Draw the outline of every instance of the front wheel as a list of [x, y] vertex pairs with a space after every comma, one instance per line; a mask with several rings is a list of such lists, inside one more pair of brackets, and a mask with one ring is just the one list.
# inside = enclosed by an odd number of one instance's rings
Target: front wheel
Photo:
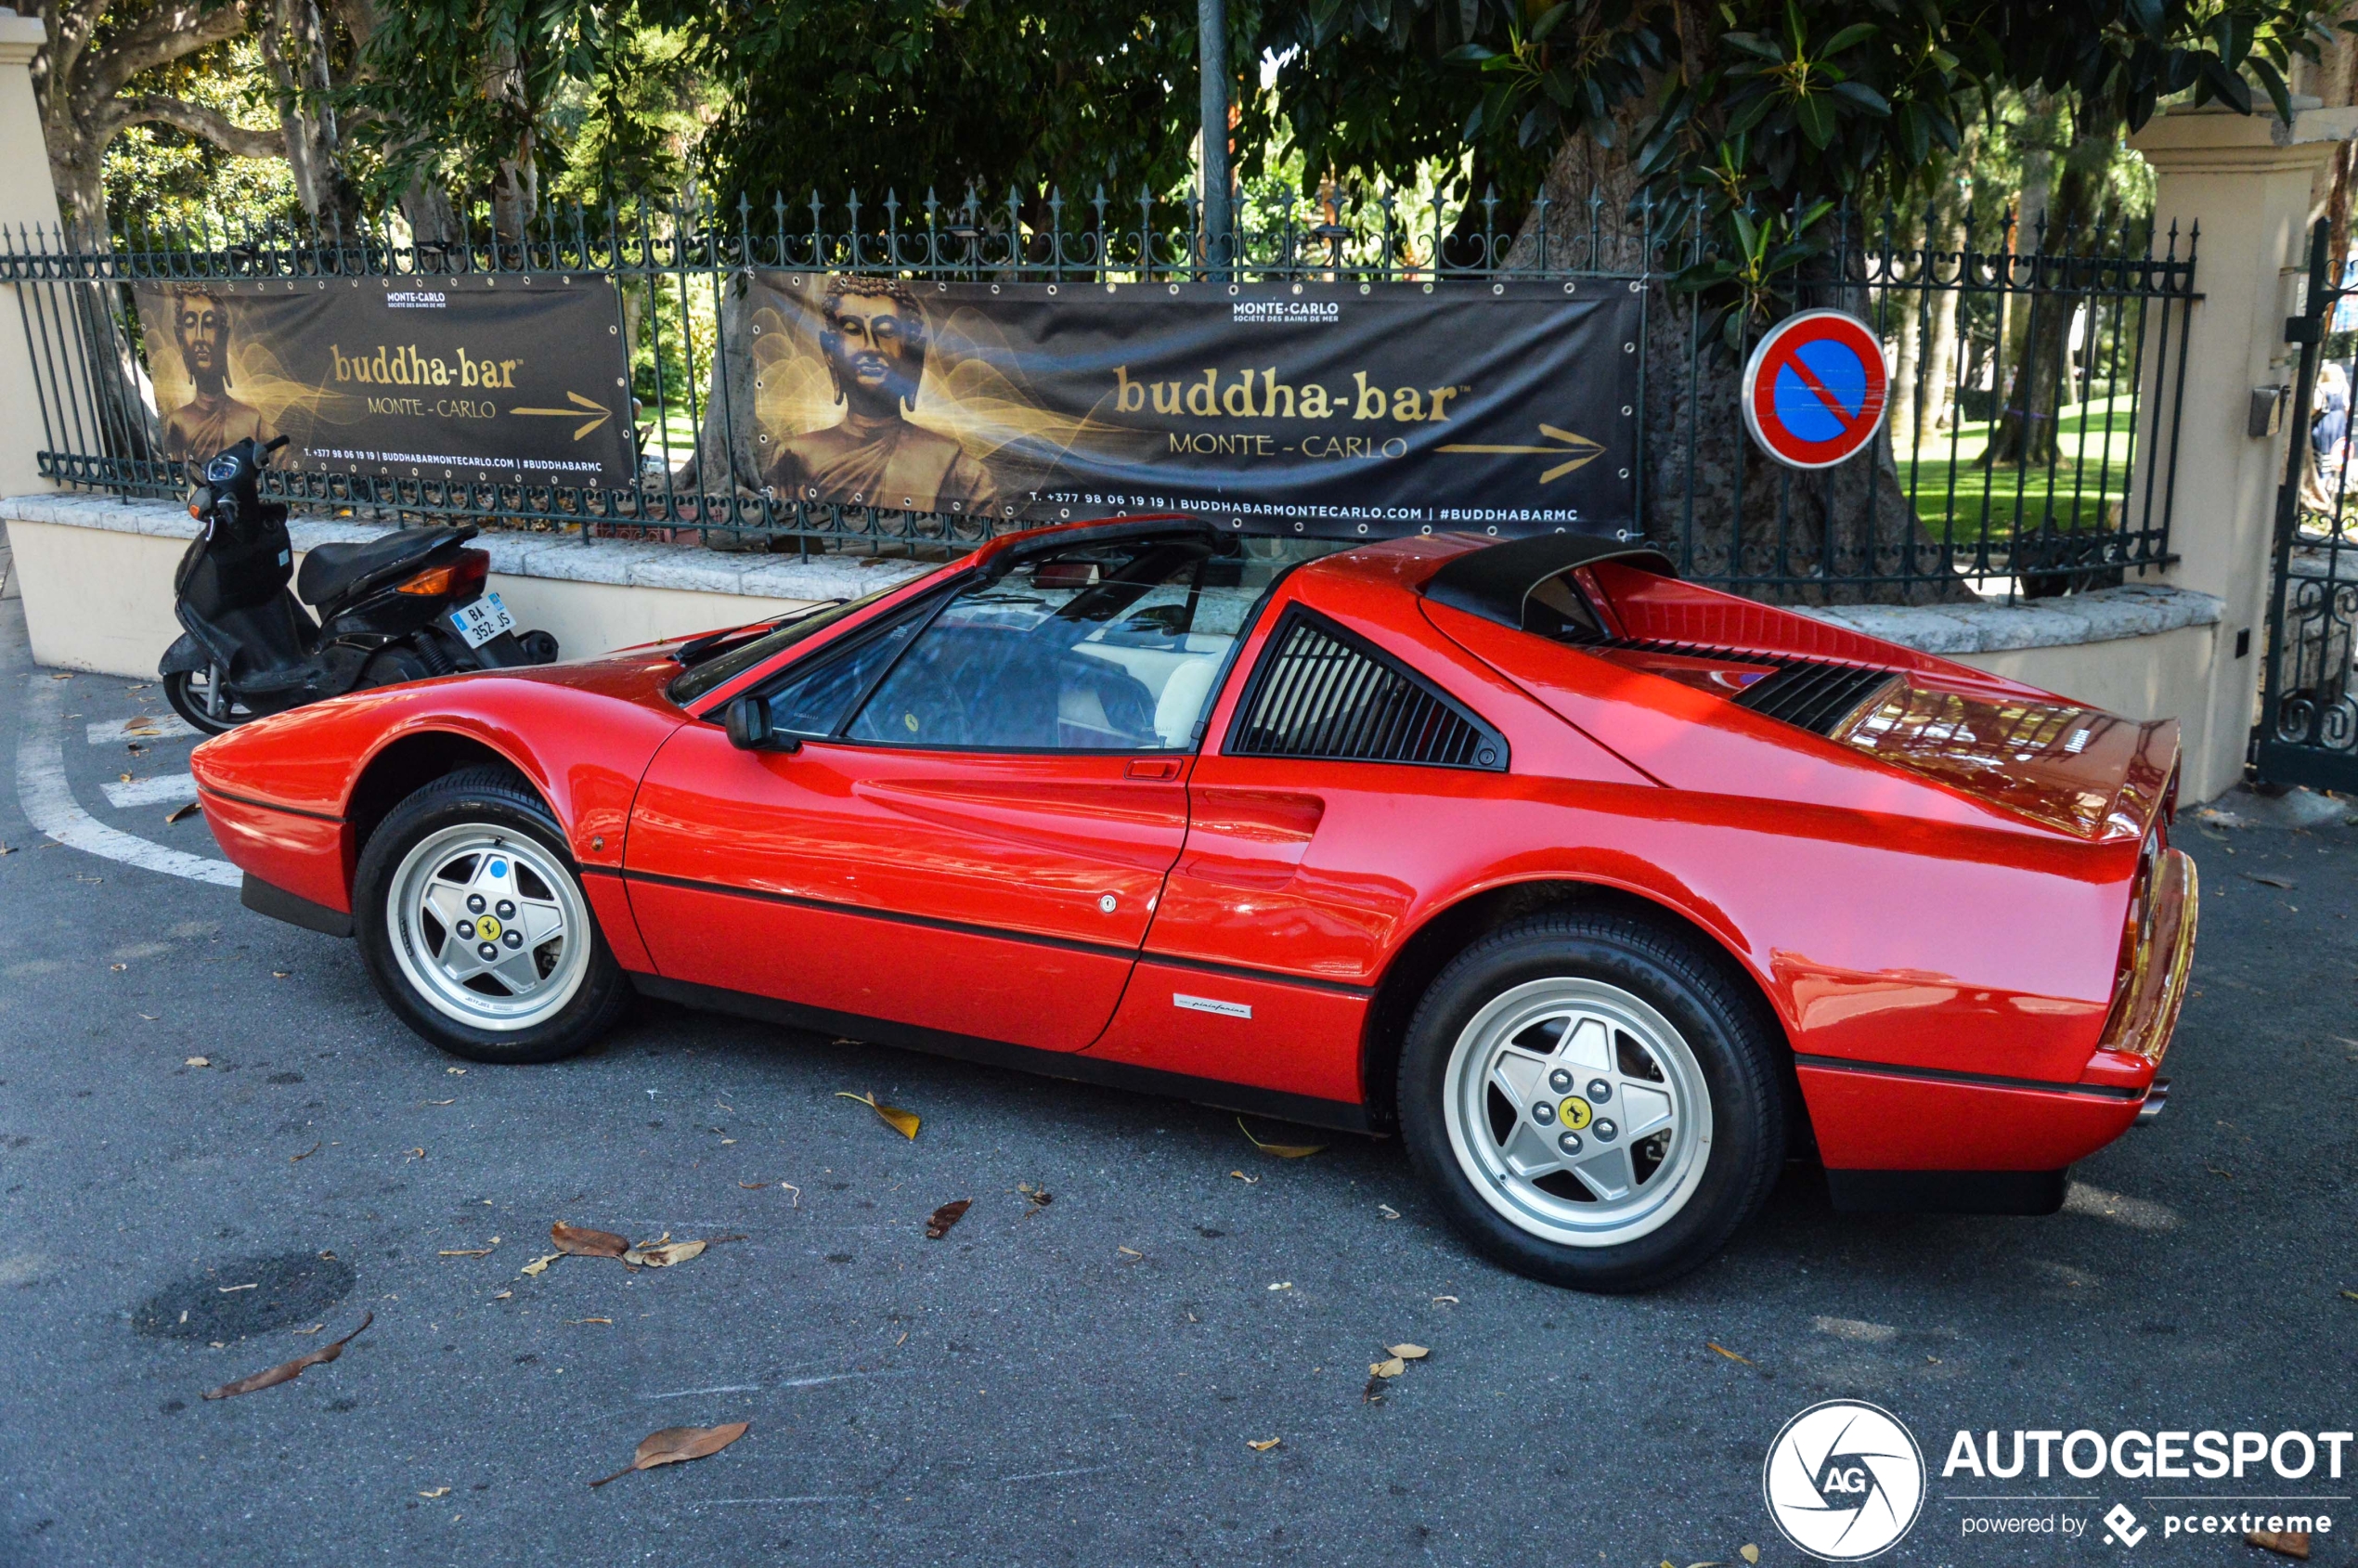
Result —
[[1399, 1109], [1406, 1149], [1456, 1226], [1483, 1252], [1515, 1271], [1549, 1283], [1614, 1293], [1650, 1289], [1704, 1263], [1763, 1202], [1782, 1162], [1786, 1108], [1772, 1017], [1718, 963], [1678, 936], [1623, 916], [1561, 913], [1520, 920], [1487, 936], [1449, 965], [1432, 985], [1411, 1023], [1400, 1068]]
[[502, 768], [474, 768], [436, 779], [402, 801], [368, 839], [356, 875], [355, 922], [370, 978], [387, 1004], [419, 1034], [454, 1055], [490, 1063], [545, 1062], [577, 1054], [611, 1028], [629, 997], [628, 983], [599, 931], [559, 824], [520, 777]]
[[261, 715], [256, 710], [237, 700], [225, 690], [216, 693], [212, 668], [201, 671], [176, 671], [162, 676], [166, 700], [177, 715], [201, 733], [221, 734]]

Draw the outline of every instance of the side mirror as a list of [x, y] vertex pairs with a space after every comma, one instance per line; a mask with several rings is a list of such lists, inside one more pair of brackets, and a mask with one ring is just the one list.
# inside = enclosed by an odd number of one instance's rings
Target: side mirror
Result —
[[735, 698], [726, 706], [722, 714], [724, 729], [732, 745], [739, 750], [792, 752], [799, 748], [799, 739], [780, 733], [771, 728], [768, 703], [763, 698], [748, 695]]

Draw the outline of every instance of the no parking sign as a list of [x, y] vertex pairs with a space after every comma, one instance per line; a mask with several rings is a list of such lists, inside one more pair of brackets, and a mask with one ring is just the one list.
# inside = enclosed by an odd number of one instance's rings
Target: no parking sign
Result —
[[1756, 443], [1775, 460], [1797, 469], [1820, 469], [1843, 461], [1869, 444], [1882, 422], [1887, 404], [1889, 374], [1881, 342], [1866, 323], [1841, 310], [1820, 309], [1795, 314], [1765, 334], [1746, 362], [1740, 395], [1746, 426]]

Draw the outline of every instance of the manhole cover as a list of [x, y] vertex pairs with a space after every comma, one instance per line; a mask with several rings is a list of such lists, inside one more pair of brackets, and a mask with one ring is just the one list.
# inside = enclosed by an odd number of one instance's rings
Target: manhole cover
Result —
[[134, 1309], [133, 1327], [140, 1334], [206, 1341], [226, 1341], [317, 1321], [353, 1289], [357, 1276], [349, 1263], [297, 1251], [227, 1261], [165, 1287]]

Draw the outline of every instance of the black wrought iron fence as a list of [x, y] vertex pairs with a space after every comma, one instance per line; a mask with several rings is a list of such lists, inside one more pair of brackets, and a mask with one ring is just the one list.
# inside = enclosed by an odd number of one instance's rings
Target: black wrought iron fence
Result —
[[297, 506], [407, 522], [446, 521], [806, 551], [855, 545], [963, 548], [1028, 521], [815, 501], [762, 489], [732, 457], [745, 414], [728, 369], [745, 327], [731, 302], [737, 279], [755, 268], [1004, 282], [1338, 281], [1454, 291], [1533, 279], [1637, 293], [1643, 319], [1636, 516], [1696, 577], [1768, 598], [1828, 602], [1962, 599], [1970, 591], [2041, 595], [2116, 582], [2168, 563], [2186, 318], [2195, 299], [2195, 236], [2115, 224], [2086, 231], [1950, 222], [1940, 211], [1824, 218], [1815, 255], [1781, 281], [1779, 308], [1833, 305], [1869, 318], [1884, 340], [1893, 374], [1888, 434], [1868, 453], [1820, 473], [1779, 468], [1743, 439], [1735, 387], [1760, 321], [1720, 333], [1722, 297], [1690, 288], [1717, 253], [1697, 227], [1663, 225], [1648, 203], [1476, 201], [1458, 209], [1392, 194], [1343, 200], [1256, 190], [1236, 232], [1207, 245], [1196, 201], [1098, 190], [1084, 201], [1013, 194], [1001, 202], [806, 198], [722, 212], [691, 201], [545, 210], [521, 233], [469, 222], [448, 239], [421, 239], [394, 217], [346, 229], [154, 227], [135, 215], [102, 240], [22, 230], [0, 237], [0, 281], [11, 282], [37, 374], [40, 472], [57, 482], [129, 496], [179, 496], [187, 477], [164, 454], [133, 293], [143, 283], [592, 274], [615, 287], [638, 467], [629, 484], [595, 486], [296, 472], [272, 481]]

